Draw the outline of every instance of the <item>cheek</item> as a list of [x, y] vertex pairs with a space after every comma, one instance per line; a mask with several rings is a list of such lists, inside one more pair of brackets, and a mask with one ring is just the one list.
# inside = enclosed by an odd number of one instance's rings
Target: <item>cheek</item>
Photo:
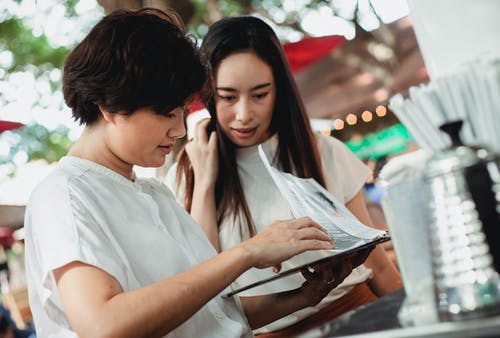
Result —
[[159, 125], [153, 125], [145, 126], [143, 125], [139, 128], [135, 128], [130, 130], [126, 133], [121, 135], [122, 137], [121, 139], [122, 143], [131, 149], [141, 150], [145, 150], [155, 146], [161, 142], [162, 136], [161, 129]]
[[220, 125], [225, 125], [232, 121], [234, 118], [234, 114], [232, 114], [231, 110], [229, 107], [222, 105], [217, 105], [216, 108], [216, 112], [217, 119]]
[[273, 113], [274, 113], [276, 101], [275, 93], [271, 93], [263, 105], [262, 113], [262, 117], [263, 119], [271, 121]]
[[261, 120], [263, 123], [270, 124], [274, 111], [274, 100], [270, 100], [270, 101], [266, 103], [267, 104], [263, 106], [261, 112]]

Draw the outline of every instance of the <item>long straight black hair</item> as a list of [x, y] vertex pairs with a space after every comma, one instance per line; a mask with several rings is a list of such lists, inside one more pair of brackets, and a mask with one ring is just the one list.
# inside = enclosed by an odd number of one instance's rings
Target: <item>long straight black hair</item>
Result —
[[[299, 94], [282, 47], [279, 40], [270, 26], [258, 18], [249, 16], [224, 18], [211, 26], [201, 45], [201, 53], [209, 69], [209, 78], [201, 94], [202, 99], [213, 120], [217, 121], [215, 105], [216, 92], [215, 87], [216, 72], [220, 62], [232, 54], [239, 52], [252, 52], [271, 67], [276, 85], [276, 98], [270, 128], [271, 134], [278, 133], [278, 148], [273, 163], [283, 171], [292, 172], [299, 177], [316, 179], [321, 185], [325, 185], [316, 142], [308, 120], [302, 100]], [[237, 222], [241, 214], [247, 222], [240, 222], [240, 235], [244, 234], [243, 227], [247, 227], [251, 236], [255, 235], [256, 231], [243, 191], [238, 174], [235, 156], [235, 145], [223, 134], [216, 121], [215, 125], [218, 141], [219, 170], [215, 190], [218, 224], [226, 217], [231, 217]], [[186, 186], [184, 203], [187, 210], [191, 210], [194, 183], [194, 177], [187, 154], [183, 150], [180, 154], [176, 180], [178, 188], [184, 177]]]

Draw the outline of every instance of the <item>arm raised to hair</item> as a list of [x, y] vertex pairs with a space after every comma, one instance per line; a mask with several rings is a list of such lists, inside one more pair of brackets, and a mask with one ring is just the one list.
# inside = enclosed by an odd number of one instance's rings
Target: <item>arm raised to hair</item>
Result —
[[207, 129], [211, 119], [203, 119], [195, 126], [193, 138], [186, 146], [186, 151], [189, 157], [194, 174], [194, 188], [190, 214], [200, 225], [217, 252], [220, 252], [220, 246], [218, 234], [218, 229], [215, 196], [215, 184], [217, 179], [218, 171], [217, 138], [217, 134], [213, 131], [208, 136]]

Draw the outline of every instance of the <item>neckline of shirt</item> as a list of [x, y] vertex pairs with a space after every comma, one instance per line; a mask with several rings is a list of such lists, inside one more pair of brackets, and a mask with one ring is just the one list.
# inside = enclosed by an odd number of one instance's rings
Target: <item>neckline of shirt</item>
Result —
[[235, 148], [236, 160], [241, 161], [256, 160], [261, 161], [260, 157], [258, 153], [258, 148], [261, 144], [264, 150], [270, 161], [273, 159], [268, 157], [274, 154], [276, 148], [278, 144], [278, 136], [276, 132], [274, 135], [264, 142], [253, 146], [240, 148]]
[[72, 156], [65, 156], [59, 160], [60, 163], [66, 163], [78, 166], [85, 169], [91, 169], [102, 174], [103, 174], [119, 183], [136, 188], [141, 187], [138, 183], [138, 179], [135, 173], [136, 172], [132, 172], [132, 181], [126, 178], [114, 171], [102, 165], [92, 161], [83, 158]]

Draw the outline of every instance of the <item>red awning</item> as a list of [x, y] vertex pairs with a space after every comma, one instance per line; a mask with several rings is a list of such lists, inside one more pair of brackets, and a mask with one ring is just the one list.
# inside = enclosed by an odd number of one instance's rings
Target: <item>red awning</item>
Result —
[[1, 133], [8, 130], [12, 130], [20, 128], [24, 126], [24, 124], [17, 122], [10, 121], [6, 121], [0, 120], [0, 133]]
[[201, 100], [199, 96], [199, 94], [196, 94], [193, 99], [193, 101], [189, 104], [188, 108], [190, 113], [198, 111], [204, 108], [204, 105]]
[[346, 39], [342, 36], [330, 35], [332, 36], [314, 37], [308, 37], [294, 43], [288, 43], [283, 45], [285, 53], [289, 62], [291, 68], [293, 72], [299, 72], [299, 71], [325, 56], [333, 49], [341, 45]]

